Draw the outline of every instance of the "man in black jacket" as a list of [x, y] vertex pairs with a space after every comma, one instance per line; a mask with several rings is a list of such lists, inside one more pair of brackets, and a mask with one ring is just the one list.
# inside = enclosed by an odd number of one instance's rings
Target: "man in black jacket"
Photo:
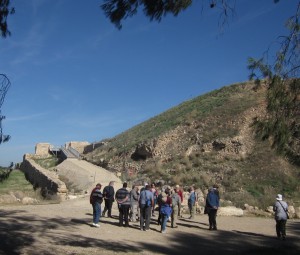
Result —
[[106, 186], [103, 190], [103, 194], [105, 205], [102, 215], [104, 218], [106, 211], [108, 211], [108, 217], [112, 218], [111, 212], [115, 194], [114, 187], [114, 183], [115, 182], [111, 181], [108, 186]]

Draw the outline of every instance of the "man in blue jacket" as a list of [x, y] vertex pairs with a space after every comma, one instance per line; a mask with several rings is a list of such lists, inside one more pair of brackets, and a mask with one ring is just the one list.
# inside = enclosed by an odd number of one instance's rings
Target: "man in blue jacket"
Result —
[[218, 186], [214, 184], [213, 188], [210, 188], [209, 192], [206, 199], [206, 204], [209, 220], [209, 230], [217, 230], [217, 226], [216, 221], [217, 211], [219, 207], [219, 195]]

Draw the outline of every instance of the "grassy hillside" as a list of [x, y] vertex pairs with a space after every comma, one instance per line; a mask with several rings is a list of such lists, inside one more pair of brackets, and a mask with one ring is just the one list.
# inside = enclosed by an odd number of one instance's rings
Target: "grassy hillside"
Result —
[[[9, 192], [14, 192], [19, 191], [23, 193], [27, 196], [36, 197], [36, 193], [33, 188], [31, 184], [27, 181], [24, 175], [24, 173], [18, 170], [14, 170], [9, 174], [8, 178], [3, 179], [0, 183], [0, 195], [9, 194]], [[0, 173], [1, 173], [7, 170], [5, 169], [0, 169]]]
[[[247, 82], [229, 86], [198, 97], [183, 103], [134, 127], [111, 139], [106, 140], [103, 146], [86, 155], [87, 159], [92, 162], [122, 172], [124, 179], [135, 181], [143, 179], [149, 181], [157, 181], [161, 180], [170, 184], [181, 184], [185, 186], [193, 184], [201, 188], [205, 189], [215, 183], [220, 185], [223, 198], [231, 200], [238, 205], [246, 203], [263, 207], [272, 204], [275, 195], [280, 192], [289, 198], [291, 202], [299, 203], [297, 198], [300, 194], [299, 169], [286, 161], [275, 153], [270, 146], [270, 141], [261, 141], [255, 138], [254, 120], [264, 115], [265, 111], [265, 89], [255, 90], [253, 83]], [[139, 147], [148, 153], [145, 157], [132, 157], [139, 153], [137, 149]]]

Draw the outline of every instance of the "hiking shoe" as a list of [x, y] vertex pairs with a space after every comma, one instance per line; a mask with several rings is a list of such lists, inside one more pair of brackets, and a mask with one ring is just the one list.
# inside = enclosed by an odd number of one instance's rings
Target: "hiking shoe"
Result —
[[166, 230], [162, 230], [161, 233], [164, 234], [166, 233]]
[[93, 223], [93, 226], [99, 228], [101, 226], [99, 224]]

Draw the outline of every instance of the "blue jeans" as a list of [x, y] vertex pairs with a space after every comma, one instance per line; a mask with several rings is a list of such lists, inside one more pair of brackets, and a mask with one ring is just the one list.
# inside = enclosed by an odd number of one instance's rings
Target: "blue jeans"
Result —
[[162, 223], [161, 227], [161, 231], [165, 231], [166, 229], [167, 222], [169, 217], [167, 214], [161, 214], [161, 219]]
[[96, 202], [93, 205], [93, 223], [98, 224], [100, 219], [101, 211], [101, 207], [100, 203]]

